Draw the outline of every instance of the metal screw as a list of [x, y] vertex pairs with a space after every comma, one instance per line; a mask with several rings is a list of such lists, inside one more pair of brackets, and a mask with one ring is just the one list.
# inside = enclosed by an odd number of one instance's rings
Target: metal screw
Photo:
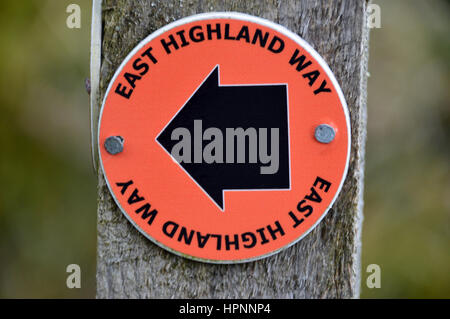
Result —
[[322, 125], [317, 126], [315, 130], [315, 137], [318, 142], [322, 143], [327, 144], [333, 141], [335, 137], [335, 132], [334, 128], [329, 125], [325, 124], [320, 124]]
[[107, 152], [112, 155], [115, 155], [122, 152], [123, 151], [124, 139], [120, 136], [112, 136], [107, 138], [104, 144], [104, 146]]

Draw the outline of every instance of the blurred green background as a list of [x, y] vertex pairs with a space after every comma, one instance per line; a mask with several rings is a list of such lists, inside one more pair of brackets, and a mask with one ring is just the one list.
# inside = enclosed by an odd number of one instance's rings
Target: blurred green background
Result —
[[[91, 3], [87, 0], [67, 1], [0, 1], [0, 12], [0, 138], [0, 298], [95, 297], [96, 227], [96, 181], [90, 159], [89, 99], [84, 86], [84, 79], [89, 76], [89, 55]], [[362, 263], [362, 297], [406, 298], [411, 297], [450, 297], [450, 65], [450, 2], [442, 0], [376, 0], [381, 8], [382, 27], [371, 31], [368, 97], [368, 140], [366, 158], [365, 208]], [[71, 3], [78, 3], [82, 10], [82, 29], [67, 29], [66, 24], [66, 7]], [[66, 265], [79, 264], [82, 270], [82, 289], [66, 288]], [[365, 284], [367, 276], [365, 269], [370, 264], [379, 264], [382, 271], [381, 289], [368, 289]]]

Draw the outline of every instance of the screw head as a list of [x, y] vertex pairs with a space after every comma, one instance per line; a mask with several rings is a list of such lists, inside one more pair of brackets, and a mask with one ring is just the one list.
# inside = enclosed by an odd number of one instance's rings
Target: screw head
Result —
[[109, 154], [114, 155], [121, 153], [123, 151], [124, 139], [120, 136], [110, 136], [112, 137], [108, 137], [105, 141], [104, 146], [106, 150]]
[[315, 128], [315, 137], [318, 142], [326, 144], [330, 143], [334, 140], [335, 136], [335, 131], [333, 127], [327, 124], [321, 124]]

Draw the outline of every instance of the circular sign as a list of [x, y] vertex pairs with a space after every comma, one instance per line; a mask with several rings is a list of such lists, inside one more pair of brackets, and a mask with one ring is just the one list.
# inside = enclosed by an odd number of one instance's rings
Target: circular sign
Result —
[[178, 255], [205, 262], [220, 263], [246, 262], [272, 255], [300, 240], [319, 223], [333, 203], [342, 186], [347, 171], [350, 147], [350, 124], [346, 103], [337, 81], [321, 57], [302, 39], [283, 27], [263, 19], [236, 13], [209, 13], [189, 17], [170, 24], [147, 37], [127, 57], [117, 71], [107, 90], [100, 114], [98, 139], [101, 165], [110, 191], [125, 216], [144, 235], [158, 245]]

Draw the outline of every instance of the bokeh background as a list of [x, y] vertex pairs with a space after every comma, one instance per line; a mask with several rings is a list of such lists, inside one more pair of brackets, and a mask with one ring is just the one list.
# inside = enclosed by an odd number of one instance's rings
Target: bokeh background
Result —
[[[91, 298], [95, 296], [96, 232], [96, 180], [90, 157], [89, 99], [84, 82], [89, 75], [89, 53], [91, 4], [89, 0], [0, 1], [0, 298]], [[365, 208], [362, 262], [362, 298], [450, 298], [450, 0], [374, 0], [381, 8], [381, 28], [371, 31], [368, 96], [368, 138], [366, 158]], [[66, 7], [71, 3], [80, 4], [82, 11], [82, 29], [67, 29], [66, 24]], [[82, 289], [66, 288], [66, 265], [80, 264], [82, 271]], [[366, 268], [370, 264], [379, 264], [382, 271], [381, 289], [368, 289], [365, 283], [367, 277]]]

